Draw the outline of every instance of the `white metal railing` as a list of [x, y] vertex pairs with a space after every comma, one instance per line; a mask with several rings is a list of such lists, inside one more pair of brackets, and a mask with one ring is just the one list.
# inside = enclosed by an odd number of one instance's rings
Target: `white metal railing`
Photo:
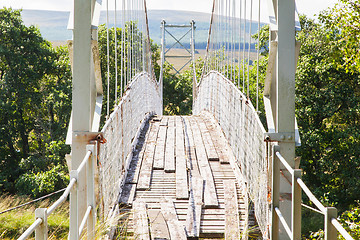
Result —
[[[60, 198], [48, 208], [38, 208], [35, 212], [35, 221], [17, 240], [24, 240], [31, 236], [32, 233], [35, 232], [35, 239], [40, 240], [47, 239], [48, 235], [48, 224], [47, 219], [54, 211], [57, 208], [65, 201], [70, 193], [70, 207], [76, 209], [77, 207], [78, 201], [85, 201], [82, 199], [77, 199], [78, 191], [82, 191], [77, 186], [77, 182], [79, 182], [79, 176], [86, 176], [86, 179], [80, 179], [86, 181], [87, 203], [87, 209], [78, 228], [78, 220], [81, 216], [76, 216], [78, 211], [70, 211], [70, 230], [69, 239], [74, 240], [79, 239], [84, 229], [86, 222], [87, 224], [87, 235], [88, 239], [95, 239], [95, 225], [96, 215], [95, 211], [96, 207], [95, 198], [95, 178], [94, 174], [96, 165], [97, 153], [97, 142], [87, 145], [87, 150], [86, 154], [78, 168], [70, 171], [70, 182]], [[87, 174], [79, 174], [85, 170]]]
[[[308, 208], [324, 215], [324, 226], [325, 240], [333, 240], [337, 239], [337, 231], [347, 240], [353, 240], [349, 233], [344, 229], [337, 219], [337, 209], [333, 207], [325, 207], [313, 194], [303, 181], [301, 177], [302, 169], [293, 169], [279, 151], [279, 146], [275, 145], [273, 148], [272, 173], [272, 220], [271, 239], [274, 240], [279, 239], [279, 222], [281, 223], [290, 239], [301, 239], [301, 208], [303, 205], [301, 202], [301, 195], [303, 191], [310, 200], [318, 209]], [[279, 202], [280, 194], [280, 164], [282, 164], [291, 175], [292, 179], [291, 183], [292, 187], [292, 203], [291, 226], [288, 225], [280, 209]]]

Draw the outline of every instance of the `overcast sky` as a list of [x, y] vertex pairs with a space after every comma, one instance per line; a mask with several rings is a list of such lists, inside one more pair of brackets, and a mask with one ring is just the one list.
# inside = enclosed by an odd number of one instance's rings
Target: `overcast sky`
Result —
[[[212, 4], [213, 0], [147, 0], [148, 9], [163, 9], [182, 10], [204, 12], [211, 13]], [[29, 9], [54, 10], [68, 11], [71, 10], [73, 0], [1, 0], [0, 7], [6, 6], [6, 7]], [[297, 6], [299, 13], [303, 13], [311, 17], [312, 17], [320, 11], [333, 6], [338, 0], [296, 0]], [[121, 3], [121, 0], [118, 0], [119, 4]], [[115, 0], [109, 0], [110, 2]], [[106, 0], [103, 0], [104, 3]], [[265, 2], [264, 0], [260, 1]]]

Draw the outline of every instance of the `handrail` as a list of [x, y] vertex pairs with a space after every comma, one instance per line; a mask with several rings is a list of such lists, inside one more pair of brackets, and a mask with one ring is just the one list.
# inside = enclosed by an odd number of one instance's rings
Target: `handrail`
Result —
[[292, 232], [290, 228], [286, 222], [286, 221], [279, 208], [277, 207], [275, 207], [275, 212], [276, 212], [278, 216], [280, 221], [284, 227], [288, 235], [288, 236], [292, 236]]
[[85, 213], [80, 225], [78, 235], [79, 233], [79, 237], [81, 235], [84, 229], [84, 227], [89, 216], [92, 209], [92, 206], [88, 206], [88, 207]]
[[[66, 200], [70, 193], [73, 188], [75, 187], [78, 180], [76, 177], [72, 177], [67, 187], [64, 192], [57, 201], [48, 208], [45, 211], [45, 215], [44, 217], [45, 219], [52, 214], [57, 207], [58, 207]], [[46, 226], [42, 230], [47, 231], [47, 221], [46, 219], [44, 223], [44, 219], [42, 219], [42, 217], [38, 217], [34, 222], [18, 239], [19, 240], [23, 240], [29, 237], [43, 222]], [[88, 149], [82, 161], [77, 169], [71, 172], [76, 172], [77, 176], [84, 168], [88, 163], [91, 158], [95, 154], [95, 144], [91, 144], [86, 148]], [[80, 236], [89, 217], [92, 209], [94, 209], [92, 205], [88, 206], [79, 228], [79, 235], [77, 236]], [[37, 235], [34, 239], [38, 239]], [[92, 166], [89, 167], [92, 168]]]
[[70, 192], [72, 188], [75, 184], [77, 180], [74, 178], [72, 178], [69, 183], [65, 191], [62, 195], [54, 204], [49, 207], [47, 212], [48, 214], [48, 216], [62, 203], [64, 202], [70, 193]]
[[343, 227], [338, 221], [337, 219], [333, 218], [331, 220], [332, 225], [339, 231], [339, 233], [347, 240], [353, 240], [353, 239], [350, 235]]
[[37, 218], [31, 226], [17, 239], [20, 240], [24, 240], [30, 236], [43, 221], [41, 218]]
[[313, 194], [305, 184], [302, 179], [299, 179], [298, 177], [297, 182], [308, 197], [316, 206], [322, 213], [323, 214], [325, 214], [326, 210], [326, 209], [321, 203]]
[[[276, 157], [273, 158], [273, 161], [279, 160], [291, 174], [292, 178], [293, 190], [292, 195], [294, 195], [294, 184], [298, 184], [303, 192], [304, 191], [307, 196], [315, 205], [319, 210], [310, 207], [305, 205], [309, 209], [322, 214], [325, 215], [325, 223], [324, 225], [325, 239], [336, 239], [336, 236], [326, 236], [331, 232], [336, 229], [346, 240], [354, 240], [350, 235], [343, 227], [334, 216], [334, 213], [336, 217], [336, 208], [325, 207], [315, 196], [302, 180], [301, 177], [295, 177], [298, 176], [294, 173], [299, 171], [298, 169], [294, 169], [290, 166], [286, 160], [277, 149], [274, 145], [274, 153]], [[278, 206], [273, 206], [273, 209], [276, 213], [280, 221], [284, 227], [288, 236], [293, 239], [293, 233], [287, 224], [285, 219], [282, 214]], [[273, 174], [273, 181], [279, 182], [274, 179], [274, 175], [279, 176], [278, 174]], [[332, 215], [328, 215], [331, 210], [335, 210], [335, 212], [331, 211]], [[299, 207], [293, 204], [293, 208]], [[277, 235], [275, 233], [274, 238], [277, 239]], [[294, 221], [294, 216], [292, 216], [292, 221]], [[292, 212], [296, 212], [293, 209]], [[275, 225], [273, 221], [272, 225]], [[300, 204], [303, 205], [301, 202], [300, 200]], [[271, 220], [274, 221], [274, 218]]]

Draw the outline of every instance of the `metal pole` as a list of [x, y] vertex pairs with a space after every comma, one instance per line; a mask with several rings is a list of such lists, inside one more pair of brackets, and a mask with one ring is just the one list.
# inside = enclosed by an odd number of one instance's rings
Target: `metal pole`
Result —
[[[286, 0], [277, 0], [277, 18], [278, 32], [277, 36], [278, 42], [277, 55], [276, 88], [277, 86], [276, 95], [277, 100], [276, 111], [276, 133], [295, 133], [295, 52], [295, 2]], [[280, 141], [279, 144], [282, 156], [286, 159], [291, 167], [295, 169], [295, 140], [290, 138], [285, 141]], [[289, 226], [291, 225], [291, 200], [284, 199], [280, 205], [280, 209], [284, 216]], [[291, 189], [284, 177], [281, 182], [281, 192], [286, 194], [291, 193]], [[285, 177], [292, 178], [288, 172], [284, 172]]]
[[[73, 132], [72, 137], [72, 154], [71, 169], [77, 169], [85, 155], [87, 142], [81, 138], [77, 138], [76, 134], [80, 132], [87, 132], [91, 131], [91, 66], [91, 7], [93, 1], [83, 0], [74, 0], [74, 26], [73, 37], [74, 41], [73, 58], [73, 74], [72, 103], [73, 115], [72, 128]], [[76, 208], [72, 207], [75, 203], [72, 200], [70, 204], [70, 209], [75, 212], [70, 212], [70, 222], [78, 222], [77, 215], [83, 216], [86, 209], [86, 202], [82, 201], [79, 201]], [[86, 188], [84, 179], [80, 178], [77, 183], [79, 199], [86, 199]], [[80, 176], [85, 176], [83, 172]]]
[[192, 54], [193, 72], [193, 107], [194, 105], [197, 92], [197, 78], [196, 74], [195, 57], [195, 23], [193, 19], [190, 23], [191, 25], [191, 50]]
[[163, 75], [165, 60], [165, 43], [166, 45], [165, 38], [165, 24], [166, 24], [165, 20], [162, 20], [161, 25], [162, 34], [161, 45], [161, 62], [160, 77], [160, 92], [162, 108], [161, 108], [163, 112]]

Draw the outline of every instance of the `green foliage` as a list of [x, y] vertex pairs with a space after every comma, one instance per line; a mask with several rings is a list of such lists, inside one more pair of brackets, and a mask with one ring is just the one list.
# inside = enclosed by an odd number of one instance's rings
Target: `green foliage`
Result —
[[[343, 213], [340, 218], [340, 224], [341, 222], [347, 232], [355, 239], [360, 239], [360, 205], [358, 201], [358, 205], [350, 210]], [[345, 239], [342, 237], [340, 237], [340, 239]]]
[[69, 60], [66, 47], [52, 48], [50, 43], [42, 38], [38, 29], [34, 26], [26, 27], [21, 20], [20, 11], [5, 8], [0, 10], [0, 134], [0, 191], [14, 193], [18, 190], [13, 183], [23, 174], [29, 174], [30, 169], [34, 175], [41, 171], [46, 171], [64, 164], [64, 154], [70, 150], [64, 144], [67, 125], [70, 118], [71, 108], [71, 74]]
[[360, 187], [357, 177], [360, 173], [358, 167], [360, 163], [360, 131], [358, 127], [360, 118], [360, 96], [359, 73], [354, 71], [348, 72], [345, 66], [338, 40], [339, 30], [330, 29], [321, 23], [317, 24], [314, 21], [301, 17], [303, 30], [297, 35], [302, 44], [296, 79], [296, 111], [303, 144], [297, 152], [302, 158], [301, 166], [304, 170], [304, 179], [317, 196], [325, 203], [338, 206], [341, 210], [345, 210], [357, 200]]

